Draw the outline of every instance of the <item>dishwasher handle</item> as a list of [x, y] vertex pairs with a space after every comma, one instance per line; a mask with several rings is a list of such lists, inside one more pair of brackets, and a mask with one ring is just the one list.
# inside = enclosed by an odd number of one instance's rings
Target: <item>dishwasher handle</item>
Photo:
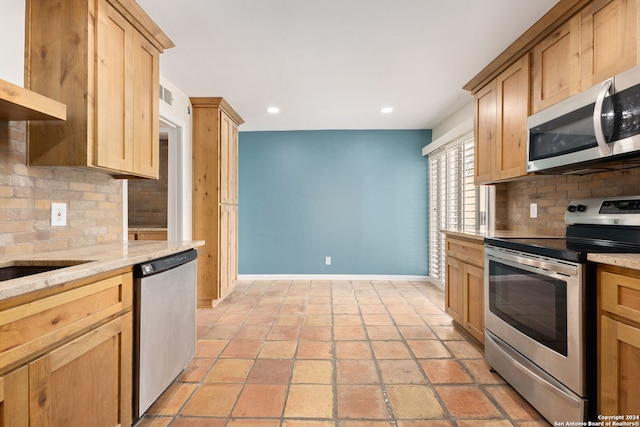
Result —
[[174, 268], [194, 260], [197, 258], [197, 251], [193, 249], [168, 256], [152, 260], [145, 263], [134, 265], [134, 271], [133, 269], [134, 278], [142, 278], [151, 276]]

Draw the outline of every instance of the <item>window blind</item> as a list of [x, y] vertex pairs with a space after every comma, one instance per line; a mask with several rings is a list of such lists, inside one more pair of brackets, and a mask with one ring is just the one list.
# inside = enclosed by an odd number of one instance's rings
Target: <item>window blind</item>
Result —
[[483, 225], [479, 223], [478, 200], [481, 196], [478, 187], [474, 185], [474, 141], [471, 133], [456, 140], [429, 154], [429, 235], [429, 259], [430, 277], [444, 285], [445, 279], [445, 239], [441, 229], [456, 230], [479, 229]]

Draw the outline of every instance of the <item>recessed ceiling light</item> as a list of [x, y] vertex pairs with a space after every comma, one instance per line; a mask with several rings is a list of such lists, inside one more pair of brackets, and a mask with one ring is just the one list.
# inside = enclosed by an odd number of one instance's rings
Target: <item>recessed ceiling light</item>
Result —
[[272, 106], [267, 108], [267, 112], [271, 114], [275, 114], [279, 113], [280, 109], [277, 107]]
[[392, 107], [382, 107], [380, 110], [380, 112], [385, 114], [390, 113], [394, 110], [393, 109]]

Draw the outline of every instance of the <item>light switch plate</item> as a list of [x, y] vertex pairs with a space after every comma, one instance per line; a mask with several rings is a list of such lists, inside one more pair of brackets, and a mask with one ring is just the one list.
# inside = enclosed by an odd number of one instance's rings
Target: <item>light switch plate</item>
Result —
[[67, 216], [67, 207], [66, 203], [51, 203], [51, 226], [66, 226]]
[[536, 203], [530, 203], [530, 218], [537, 218], [538, 216], [538, 204]]

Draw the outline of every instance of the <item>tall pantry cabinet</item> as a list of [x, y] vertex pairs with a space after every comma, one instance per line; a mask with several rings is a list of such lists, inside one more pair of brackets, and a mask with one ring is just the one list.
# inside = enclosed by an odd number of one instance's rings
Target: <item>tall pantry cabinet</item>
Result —
[[206, 241], [205, 246], [199, 250], [198, 263], [198, 286], [197, 295], [199, 307], [211, 307], [213, 301], [226, 295], [232, 288], [237, 280], [238, 196], [238, 128], [244, 121], [222, 97], [199, 97], [191, 99], [193, 116], [193, 239]]

